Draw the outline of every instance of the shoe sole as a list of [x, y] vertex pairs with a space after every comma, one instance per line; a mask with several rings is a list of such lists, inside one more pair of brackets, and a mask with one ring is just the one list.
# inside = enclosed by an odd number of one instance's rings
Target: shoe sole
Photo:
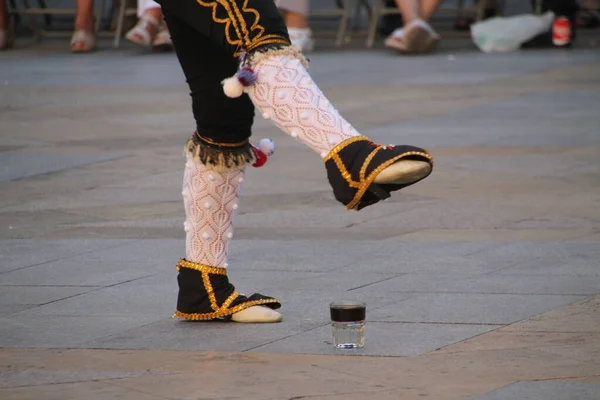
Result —
[[128, 41], [140, 47], [146, 48], [150, 48], [152, 47], [152, 43], [150, 42], [146, 42], [142, 39], [137, 39], [139, 38], [135, 36], [137, 35], [126, 35], [125, 38]]
[[417, 26], [405, 33], [406, 37], [405, 41], [407, 48], [408, 52], [418, 54], [429, 53], [435, 49], [439, 42], [439, 38], [435, 36], [430, 32], [426, 29], [420, 26]]
[[267, 307], [259, 306], [253, 306], [231, 315], [231, 320], [235, 322], [242, 323], [276, 323], [281, 321], [283, 317], [280, 313]]
[[392, 50], [402, 53], [406, 53], [408, 52], [403, 40], [401, 46], [398, 41], [397, 41], [392, 38], [387, 38], [384, 42], [385, 47], [386, 47]]
[[431, 166], [428, 162], [413, 160], [404, 160], [395, 163], [383, 170], [373, 181], [376, 184], [408, 184], [413, 183], [427, 176], [431, 171]]

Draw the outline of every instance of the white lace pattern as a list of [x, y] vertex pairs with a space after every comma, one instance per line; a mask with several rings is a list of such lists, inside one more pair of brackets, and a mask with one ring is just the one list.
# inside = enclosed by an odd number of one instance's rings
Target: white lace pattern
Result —
[[270, 119], [281, 129], [308, 146], [324, 157], [328, 154], [331, 149], [344, 140], [359, 134], [339, 113], [327, 99], [310, 76], [299, 59], [291, 56], [273, 56], [260, 61], [253, 67], [258, 76], [257, 83], [247, 88], [247, 92], [256, 107], [266, 119]]
[[244, 169], [219, 172], [208, 169], [188, 156], [185, 169], [182, 194], [186, 213], [186, 220], [183, 225], [186, 232], [186, 260], [215, 267], [227, 268], [227, 252], [229, 243], [233, 235], [233, 228], [232, 221], [238, 205], [240, 188], [244, 177]]

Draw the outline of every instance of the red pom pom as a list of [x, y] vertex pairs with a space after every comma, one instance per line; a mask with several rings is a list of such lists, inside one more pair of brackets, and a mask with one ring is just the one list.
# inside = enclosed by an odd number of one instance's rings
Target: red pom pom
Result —
[[255, 160], [253, 164], [251, 165], [254, 167], [261, 167], [266, 163], [268, 159], [267, 155], [266, 155], [257, 148], [253, 146], [253, 150], [255, 155]]

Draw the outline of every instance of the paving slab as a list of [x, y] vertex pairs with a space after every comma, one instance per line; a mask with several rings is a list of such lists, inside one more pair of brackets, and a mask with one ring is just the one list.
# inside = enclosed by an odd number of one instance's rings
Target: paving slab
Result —
[[[177, 293], [175, 262], [185, 256], [181, 188], [184, 159], [181, 148], [194, 129], [186, 85], [174, 54], [144, 54], [127, 44], [115, 51], [102, 39], [99, 52], [72, 57], [58, 41], [26, 45], [2, 54], [0, 107], [0, 327], [0, 398], [189, 399], [399, 399], [546, 398], [566, 392], [585, 396], [597, 389], [600, 355], [597, 348], [600, 242], [600, 152], [598, 103], [600, 56], [596, 45], [580, 46], [569, 51], [535, 50], [493, 55], [480, 53], [466, 39], [445, 39], [441, 49], [430, 56], [401, 57], [388, 51], [356, 49], [357, 43], [339, 51], [319, 50], [311, 55], [311, 73], [335, 106], [362, 133], [381, 143], [404, 143], [428, 147], [437, 161], [430, 178], [358, 213], [344, 210], [334, 198], [320, 156], [257, 115], [252, 141], [272, 136], [278, 150], [263, 169], [248, 169], [229, 259], [231, 280], [242, 293], [262, 292], [282, 300], [283, 322], [270, 325], [172, 320]], [[332, 350], [328, 303], [343, 299], [367, 302], [367, 345], [359, 351], [339, 352]], [[588, 43], [594, 32], [584, 32], [580, 43]]]
[[524, 400], [596, 400], [600, 399], [600, 384], [596, 383], [566, 382], [518, 382], [503, 388], [495, 390], [485, 395], [476, 397], [474, 400], [505, 400], [518, 398]]
[[15, 313], [0, 318], [0, 338], [3, 347], [8, 348], [14, 347], [63, 348], [77, 347], [86, 342], [154, 322], [161, 318], [156, 316], [129, 315], [125, 316], [104, 316], [100, 318], [92, 316], [73, 315], [61, 316], [54, 315], [30, 317], [19, 313]]
[[409, 273], [380, 282], [375, 282], [369, 289], [383, 291], [398, 291], [412, 293], [458, 293], [491, 294], [560, 295], [592, 295], [597, 293], [600, 288], [600, 279], [594, 276], [582, 275], [538, 275], [534, 276], [519, 274], [514, 275], [494, 273], [468, 274], [462, 273], [439, 272], [441, 273]]
[[0, 164], [5, 165], [10, 165], [10, 169], [4, 168], [0, 170], [0, 181], [5, 181], [25, 178], [91, 164], [110, 161], [125, 156], [118, 153], [94, 154], [84, 154], [56, 155], [40, 153], [39, 154], [17, 153], [5, 153], [0, 155]]
[[[43, 240], [21, 239], [2, 239], [0, 242], [0, 272], [6, 272], [69, 258], [77, 255], [90, 253], [96, 250], [103, 249], [112, 249], [109, 251], [114, 251], [117, 247], [131, 243], [133, 241], [125, 240], [81, 240], [77, 239], [61, 240]], [[4, 282], [2, 277], [0, 277], [0, 282]]]
[[492, 330], [500, 327], [500, 325], [487, 324], [483, 325], [471, 324], [432, 324], [422, 323], [412, 324], [388, 322], [375, 322], [367, 321], [365, 328], [365, 346], [360, 349], [335, 349], [332, 344], [332, 329], [329, 324], [252, 349], [251, 351], [262, 353], [276, 352], [314, 354], [329, 354], [343, 356], [414, 356], [432, 351], [437, 349]]
[[382, 307], [370, 313], [368, 318], [374, 321], [407, 322], [465, 323], [470, 324], [509, 324], [539, 313], [580, 300], [586, 296], [536, 295], [498, 294], [475, 294], [435, 293], [433, 294], [420, 294], [393, 305]]
[[18, 285], [22, 286], [49, 285], [88, 286], [107, 286], [145, 277], [160, 271], [164, 268], [163, 264], [155, 264], [151, 262], [141, 263], [137, 261], [107, 263], [99, 260], [90, 260], [85, 257], [81, 259], [67, 259], [49, 262], [43, 264], [15, 270], [3, 273], [1, 278], [4, 285]]
[[[329, 355], [289, 354], [270, 352], [193, 351], [81, 349], [3, 349], [0, 353], [0, 395], [4, 398], [77, 398], [87, 388], [86, 395], [96, 399], [114, 395], [120, 398], [145, 398], [198, 398], [210, 393], [213, 398], [275, 399], [305, 397], [321, 398], [382, 399], [404, 398], [412, 400], [426, 397], [456, 400], [492, 397], [509, 393], [509, 398], [524, 398], [541, 395], [548, 399], [549, 383], [554, 383], [555, 393], [576, 393], [582, 396], [593, 395], [600, 380], [598, 359], [580, 359], [581, 352], [595, 349], [596, 337], [600, 332], [563, 333], [517, 332], [506, 326], [424, 354], [405, 357], [389, 357], [351, 356], [352, 351]], [[567, 316], [574, 326], [597, 317], [599, 296], [538, 315], [530, 321], [545, 320], [549, 330], [563, 326]], [[468, 333], [469, 326], [449, 326], [444, 335], [432, 324], [418, 324], [418, 330], [430, 345], [455, 340], [450, 336]], [[414, 330], [406, 330], [401, 337], [406, 344], [423, 345], [423, 341], [412, 335]], [[200, 327], [220, 328], [226, 324], [187, 323], [182, 324], [197, 332]], [[385, 342], [389, 347], [400, 343], [397, 335]], [[197, 345], [211, 338], [204, 334]], [[405, 346], [402, 351], [421, 351]], [[228, 324], [230, 328], [236, 329], [242, 325]], [[310, 329], [305, 334], [317, 331], [324, 328]], [[386, 328], [372, 334], [385, 334]], [[375, 341], [376, 346], [384, 341]]]
[[4, 305], [38, 305], [55, 302], [63, 299], [72, 297], [95, 289], [95, 287], [59, 286], [0, 286], [0, 302]]
[[[77, 343], [74, 347], [89, 348], [122, 349], [198, 350], [207, 351], [247, 351], [270, 342], [274, 342], [312, 329], [327, 323], [322, 321], [300, 319], [269, 325], [254, 324], [248, 325], [214, 321], [183, 321], [162, 317], [155, 317], [156, 322], [140, 323], [146, 321], [131, 322], [129, 327], [122, 326], [105, 335], [92, 337]], [[63, 345], [54, 347], [67, 347]]]

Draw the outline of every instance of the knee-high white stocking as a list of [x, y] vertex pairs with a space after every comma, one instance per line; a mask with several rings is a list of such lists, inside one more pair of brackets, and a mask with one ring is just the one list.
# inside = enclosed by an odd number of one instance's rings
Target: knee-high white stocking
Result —
[[311, 148], [324, 158], [332, 148], [344, 140], [359, 134], [339, 113], [327, 99], [305, 69], [301, 60], [293, 55], [274, 55], [267, 57], [261, 54], [257, 60], [252, 66], [257, 76], [256, 82], [247, 88], [247, 92], [257, 109], [262, 113], [264, 117], [271, 120], [282, 130]]
[[[184, 173], [183, 194], [186, 217], [184, 228], [186, 232], [186, 260], [214, 267], [228, 268], [227, 260], [228, 246], [233, 234], [233, 219], [238, 206], [240, 190], [244, 177], [245, 169], [239, 169], [223, 171], [215, 171], [196, 161], [189, 155]], [[269, 308], [260, 306], [253, 306], [232, 315], [232, 320], [239, 322], [276, 322], [281, 320], [281, 314]]]
[[184, 174], [183, 194], [186, 217], [184, 228], [186, 232], [186, 260], [216, 267], [227, 268], [227, 252], [229, 242], [233, 235], [233, 218], [238, 205], [239, 193], [244, 176], [245, 169], [232, 170], [221, 172], [212, 170], [188, 157]]

